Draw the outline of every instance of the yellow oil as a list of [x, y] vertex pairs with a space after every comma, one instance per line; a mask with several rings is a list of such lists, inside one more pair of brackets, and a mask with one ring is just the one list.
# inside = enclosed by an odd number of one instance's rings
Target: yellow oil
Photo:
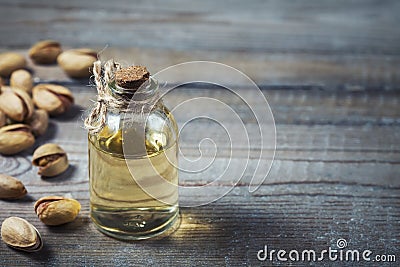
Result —
[[[134, 156], [124, 156], [122, 144], [122, 130], [113, 131], [106, 127], [97, 135], [89, 135], [89, 166], [90, 188], [91, 217], [97, 227], [105, 234], [121, 239], [133, 240], [138, 239], [145, 239], [162, 233], [176, 225], [178, 214], [178, 187], [165, 187], [163, 183], [154, 183], [156, 177], [160, 177], [174, 185], [178, 185], [177, 158], [177, 142], [169, 144], [161, 139], [158, 132], [146, 133], [145, 146], [148, 155]], [[148, 182], [146, 188], [151, 187], [152, 195], [147, 194], [136, 181]], [[129, 172], [133, 167], [135, 177]], [[143, 138], [138, 138], [139, 142], [143, 142]], [[157, 197], [153, 196], [155, 191]]]

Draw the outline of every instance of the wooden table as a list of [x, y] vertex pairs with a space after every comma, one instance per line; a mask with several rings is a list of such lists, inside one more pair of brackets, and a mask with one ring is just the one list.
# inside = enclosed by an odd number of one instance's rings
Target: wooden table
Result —
[[[57, 66], [45, 67], [30, 65], [38, 82], [53, 82], [67, 86], [73, 91], [76, 104], [68, 114], [52, 119], [47, 134], [39, 138], [32, 149], [12, 157], [0, 157], [0, 172], [15, 176], [23, 181], [30, 194], [20, 201], [1, 201], [0, 221], [10, 216], [20, 216], [32, 222], [42, 234], [46, 246], [40, 253], [30, 254], [15, 251], [0, 243], [0, 266], [84, 266], [112, 265], [117, 266], [270, 266], [272, 261], [259, 262], [256, 254], [267, 245], [269, 250], [299, 250], [312, 249], [319, 252], [330, 247], [335, 250], [339, 238], [346, 239], [348, 246], [344, 249], [371, 250], [374, 254], [395, 255], [400, 262], [400, 167], [400, 44], [399, 19], [400, 5], [398, 1], [254, 1], [250, 3], [239, 1], [227, 4], [205, 1], [188, 4], [180, 1], [132, 3], [128, 1], [24, 1], [6, 0], [0, 2], [0, 50], [25, 53], [31, 44], [41, 39], [52, 38], [60, 41], [66, 48], [88, 46], [101, 50], [107, 45], [101, 59], [115, 58], [127, 63], [144, 64], [154, 73], [173, 64], [194, 60], [211, 60], [227, 64], [244, 72], [257, 83], [270, 104], [276, 122], [277, 142], [275, 159], [268, 177], [256, 192], [250, 194], [246, 177], [226, 196], [209, 205], [181, 209], [182, 222], [179, 229], [166, 239], [137, 242], [121, 242], [100, 234], [90, 221], [87, 164], [87, 142], [81, 112], [89, 107], [95, 97], [95, 90], [87, 80], [80, 81], [68, 79]], [[45, 227], [33, 212], [33, 204], [40, 196], [53, 195], [68, 194], [82, 202], [82, 210], [76, 221], [61, 227]], [[72, 165], [64, 175], [50, 179], [40, 179], [30, 162], [34, 148], [47, 142], [59, 143], [68, 153]], [[251, 128], [255, 123], [244, 106], [218, 88], [200, 86], [188, 86], [177, 91], [172, 104], [200, 95], [221, 99], [234, 106], [246, 125]], [[197, 140], [208, 133], [196, 130], [181, 139], [181, 147], [189, 157], [198, 157]], [[182, 185], [199, 185], [215, 178], [211, 176], [196, 182], [181, 172]], [[274, 255], [274, 265], [308, 265], [308, 261], [280, 262]], [[330, 261], [325, 258], [324, 265], [353, 266], [352, 262]], [[219, 184], [208, 196], [192, 196], [206, 199], [230, 184]], [[229, 153], [217, 157], [216, 165], [229, 159]], [[184, 114], [175, 114], [180, 125], [188, 119]], [[216, 141], [223, 141], [220, 134], [210, 134]], [[180, 76], [170, 78], [179, 83]], [[250, 158], [250, 166], [257, 159]], [[395, 262], [383, 266], [397, 266]], [[221, 151], [229, 149], [222, 144]], [[361, 260], [360, 266], [369, 265]], [[375, 262], [369, 266], [381, 265]]]

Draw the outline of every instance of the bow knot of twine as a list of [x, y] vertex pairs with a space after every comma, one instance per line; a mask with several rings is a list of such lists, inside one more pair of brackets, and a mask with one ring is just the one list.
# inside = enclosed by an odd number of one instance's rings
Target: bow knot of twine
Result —
[[87, 117], [84, 122], [85, 128], [89, 130], [92, 133], [96, 133], [100, 131], [106, 122], [106, 116], [108, 108], [117, 109], [121, 109], [126, 107], [130, 103], [126, 99], [116, 96], [112, 95], [111, 88], [110, 90], [109, 84], [114, 81], [115, 77], [114, 73], [121, 68], [120, 64], [112, 60], [108, 60], [104, 65], [104, 67], [102, 66], [101, 61], [94, 62], [93, 67], [94, 80], [96, 85], [98, 94], [97, 99], [95, 106]]

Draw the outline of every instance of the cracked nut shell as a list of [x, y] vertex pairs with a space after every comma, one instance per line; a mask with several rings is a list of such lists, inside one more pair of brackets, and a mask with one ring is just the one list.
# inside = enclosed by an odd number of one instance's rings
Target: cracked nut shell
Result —
[[35, 211], [39, 218], [44, 224], [54, 226], [63, 224], [74, 221], [77, 216], [81, 208], [80, 204], [77, 200], [58, 196], [48, 196], [40, 198], [35, 204], [34, 207]]
[[34, 108], [33, 102], [29, 95], [25, 91], [18, 89], [13, 89], [9, 88], [5, 90], [0, 94], [0, 109], [10, 118], [18, 122], [21, 122], [25, 120], [30, 118], [33, 114]]
[[27, 193], [27, 191], [25, 187], [21, 181], [16, 178], [13, 177], [5, 174], [0, 174], [0, 199], [16, 199], [24, 197]]
[[9, 246], [16, 249], [28, 252], [35, 252], [40, 250], [43, 246], [43, 242], [39, 232], [34, 226], [24, 219], [17, 217], [9, 217], [3, 221], [1, 228], [1, 237], [4, 242]]
[[39, 42], [32, 46], [30, 50], [29, 51], [29, 56], [35, 64], [43, 64], [43, 65], [56, 63], [57, 59], [57, 58], [62, 51], [60, 43], [56, 41], [52, 40], [45, 40]]
[[36, 106], [40, 109], [44, 109], [51, 115], [59, 115], [67, 111], [72, 105], [74, 101], [73, 95], [69, 89], [63, 86], [51, 84], [39, 84], [33, 88], [33, 101]]
[[0, 153], [6, 155], [11, 155], [16, 154], [30, 147], [34, 144], [35, 140], [34, 136], [31, 132], [31, 128], [27, 125], [23, 124], [15, 124], [6, 126], [0, 128]]
[[56, 144], [48, 143], [37, 148], [34, 152], [32, 160], [33, 165], [38, 166], [39, 168], [38, 174], [45, 177], [51, 177], [56, 176], [62, 173], [68, 169], [69, 164], [66, 152], [62, 148]]

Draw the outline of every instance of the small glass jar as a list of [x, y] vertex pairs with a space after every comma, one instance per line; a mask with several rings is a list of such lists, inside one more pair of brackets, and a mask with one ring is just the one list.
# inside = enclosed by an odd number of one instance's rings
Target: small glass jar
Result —
[[[169, 110], [164, 105], [162, 99], [156, 101], [150, 110], [144, 115], [141, 105], [143, 98], [136, 102], [133, 98], [129, 107], [120, 108], [107, 107], [104, 126], [97, 132], [88, 134], [91, 219], [100, 231], [108, 235], [119, 239], [130, 240], [146, 239], [175, 229], [178, 223], [178, 172], [177, 168], [178, 130], [176, 122]], [[121, 87], [117, 80], [108, 85], [113, 95], [117, 97], [122, 97], [126, 100], [130, 100], [137, 89]], [[158, 84], [151, 76], [139, 94], [147, 98], [157, 95]], [[159, 177], [174, 187], [166, 187], [161, 183], [157, 183]], [[152, 195], [144, 187], [151, 188]]]

